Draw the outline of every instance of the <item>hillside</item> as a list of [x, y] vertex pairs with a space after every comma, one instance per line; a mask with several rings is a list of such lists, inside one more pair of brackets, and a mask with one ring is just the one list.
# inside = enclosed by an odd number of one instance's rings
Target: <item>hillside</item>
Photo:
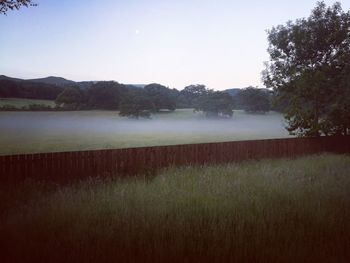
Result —
[[227, 89], [223, 91], [226, 92], [230, 94], [232, 96], [236, 96], [239, 92], [239, 91], [243, 90], [240, 88], [230, 88], [232, 89]]
[[69, 80], [66, 79], [61, 77], [50, 76], [45, 78], [29, 79], [24, 81], [28, 81], [38, 83], [42, 83], [49, 84], [53, 85], [60, 86], [72, 85], [76, 83], [75, 81]]
[[22, 79], [9, 77], [4, 75], [0, 75], [0, 80], [4, 80], [15, 81], [22, 81]]
[[64, 90], [63, 86], [42, 82], [36, 82], [32, 80], [26, 80], [8, 77], [3, 75], [0, 78], [0, 98], [18, 98], [35, 99], [54, 100], [57, 96], [59, 94]]
[[83, 89], [89, 88], [89, 87], [95, 83], [97, 82], [95, 81], [78, 81], [78, 82], [71, 80], [66, 79], [62, 77], [51, 76], [43, 78], [30, 79], [26, 79], [14, 78], [3, 75], [0, 75], [0, 80], [5, 80], [18, 82], [35, 83], [39, 83], [57, 86], [58, 87], [64, 87], [69, 86], [76, 85]]

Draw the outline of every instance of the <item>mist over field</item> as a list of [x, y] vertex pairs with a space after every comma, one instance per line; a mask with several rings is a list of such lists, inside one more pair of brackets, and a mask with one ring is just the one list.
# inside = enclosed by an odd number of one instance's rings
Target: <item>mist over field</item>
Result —
[[0, 150], [0, 154], [56, 151], [79, 150], [109, 148], [118, 148], [188, 143], [211, 142], [233, 140], [279, 138], [290, 136], [284, 127], [284, 120], [282, 115], [274, 112], [259, 115], [255, 114], [247, 114], [241, 111], [236, 111], [231, 119], [206, 119], [201, 113], [195, 113], [191, 110], [178, 110], [171, 113], [163, 112], [153, 115], [151, 119], [132, 119], [119, 117], [117, 112], [111, 111], [58, 112], [12, 112], [0, 113], [0, 142], [3, 146]]

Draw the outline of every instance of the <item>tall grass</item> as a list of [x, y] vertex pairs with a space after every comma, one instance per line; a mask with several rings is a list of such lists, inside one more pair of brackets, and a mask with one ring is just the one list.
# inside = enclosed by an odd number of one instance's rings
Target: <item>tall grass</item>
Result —
[[153, 177], [85, 181], [75, 185], [55, 187], [28, 182], [17, 191], [7, 195], [3, 190], [3, 200], [17, 200], [15, 206], [8, 206], [2, 215], [0, 232], [4, 259], [21, 261], [32, 260], [51, 262], [55, 261], [96, 262], [264, 262], [350, 262], [350, 156], [320, 155], [291, 160], [267, 160], [219, 166], [174, 168], [166, 170]]

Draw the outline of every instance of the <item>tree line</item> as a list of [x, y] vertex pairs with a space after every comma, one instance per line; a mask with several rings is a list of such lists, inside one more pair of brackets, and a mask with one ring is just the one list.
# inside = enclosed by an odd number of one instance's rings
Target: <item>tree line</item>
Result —
[[[136, 118], [145, 117], [149, 118], [151, 114], [163, 110], [173, 111], [179, 108], [192, 108], [196, 111], [203, 111], [207, 117], [231, 117], [234, 109], [243, 109], [249, 112], [266, 112], [270, 110], [271, 106], [271, 95], [268, 90], [250, 87], [240, 90], [231, 96], [227, 91], [215, 91], [207, 88], [203, 85], [190, 85], [179, 91], [175, 89], [171, 89], [160, 84], [155, 83], [147, 85], [143, 88], [130, 85], [121, 84], [114, 81], [101, 81], [82, 86], [80, 83], [61, 85], [3, 77], [0, 80], [0, 98], [17, 98], [40, 99], [55, 100], [57, 106], [54, 110], [91, 110], [95, 109], [110, 110], [119, 110], [121, 116], [132, 117]], [[9, 105], [6, 107], [2, 107], [1, 110], [17, 110]], [[35, 110], [40, 110], [40, 105], [35, 105]], [[43, 105], [42, 110], [48, 110], [48, 107]]]
[[35, 82], [18, 80], [14, 80], [10, 78], [4, 78], [0, 80], [0, 98], [19, 98], [38, 99], [55, 100], [60, 93], [64, 91], [64, 87], [54, 85], [45, 83], [39, 83]]
[[243, 109], [249, 112], [268, 112], [271, 108], [271, 94], [268, 90], [250, 87], [239, 91], [237, 95], [233, 96], [224, 91], [215, 91], [207, 88], [203, 85], [191, 85], [186, 87], [180, 91], [166, 87], [160, 84], [155, 83], [147, 85], [143, 88], [139, 88], [131, 85], [126, 85], [111, 81], [104, 81], [93, 84], [89, 89], [82, 89], [77, 86], [66, 87], [63, 92], [59, 94], [55, 102], [59, 107], [71, 110], [87, 110], [94, 109], [119, 110], [119, 115], [134, 118], [149, 118], [151, 114], [163, 110], [173, 111], [179, 108], [193, 108], [195, 111], [202, 112], [208, 117], [231, 117], [234, 109]]

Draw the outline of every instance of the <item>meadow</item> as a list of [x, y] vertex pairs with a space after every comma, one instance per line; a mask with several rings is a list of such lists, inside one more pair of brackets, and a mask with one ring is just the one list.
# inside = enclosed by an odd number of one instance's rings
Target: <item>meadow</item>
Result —
[[133, 178], [92, 179], [71, 185], [59, 186], [45, 182], [26, 181], [11, 187], [1, 185], [0, 244], [3, 262], [34, 262], [222, 262], [348, 262], [350, 255], [350, 156], [323, 154], [294, 159], [266, 160], [216, 166], [180, 167], [160, 171], [157, 175]]
[[263, 114], [248, 114], [242, 111], [235, 111], [231, 119], [208, 120], [200, 113], [194, 113], [192, 109], [180, 109], [173, 112], [161, 112], [153, 115], [151, 119], [142, 119], [136, 120], [119, 117], [117, 111], [84, 111], [62, 112], [0, 112], [0, 155], [10, 154], [65, 151], [134, 147], [194, 143], [214, 142], [238, 140], [278, 138], [290, 137], [284, 127], [285, 123], [282, 114], [274, 112]]
[[12, 98], [0, 98], [0, 107], [6, 106], [6, 105], [15, 107], [16, 108], [20, 109], [24, 107], [25, 108], [29, 107], [29, 105], [37, 104], [38, 105], [44, 105], [54, 107], [55, 105], [54, 101], [50, 100], [46, 100], [30, 99]]

